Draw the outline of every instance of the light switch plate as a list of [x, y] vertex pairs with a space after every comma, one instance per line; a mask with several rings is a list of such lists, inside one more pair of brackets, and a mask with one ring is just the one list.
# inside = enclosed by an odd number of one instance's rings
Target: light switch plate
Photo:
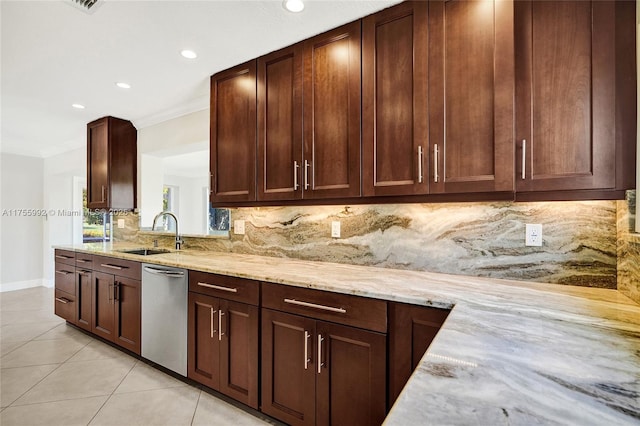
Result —
[[118, 219], [117, 222], [117, 226], [120, 230], [121, 229], [125, 228], [125, 220], [123, 219]]
[[240, 235], [244, 235], [245, 233], [245, 221], [243, 220], [235, 220], [234, 223], [234, 234]]
[[525, 246], [542, 246], [542, 224], [525, 224]]
[[334, 238], [340, 238], [341, 234], [340, 223], [339, 221], [332, 221], [331, 228], [331, 237]]

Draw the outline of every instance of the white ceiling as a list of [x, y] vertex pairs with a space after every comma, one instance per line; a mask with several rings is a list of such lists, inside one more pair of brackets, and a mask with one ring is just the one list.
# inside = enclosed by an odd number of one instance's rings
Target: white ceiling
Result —
[[[0, 0], [1, 36], [1, 144], [0, 151], [33, 156], [46, 157], [84, 146], [86, 142], [86, 123], [103, 116], [110, 115], [132, 120], [138, 129], [172, 118], [209, 107], [209, 75], [395, 4], [399, 0], [359, 0], [337, 1], [307, 0], [305, 10], [297, 15], [283, 10], [281, 0], [231, 1], [136, 1], [106, 0], [90, 15], [68, 4], [73, 0], [21, 1]], [[186, 48], [196, 51], [199, 56], [194, 60], [183, 59], [178, 52]], [[128, 82], [133, 88], [126, 90], [114, 86], [117, 81]], [[73, 103], [84, 104], [86, 109], [78, 110], [71, 107]]]

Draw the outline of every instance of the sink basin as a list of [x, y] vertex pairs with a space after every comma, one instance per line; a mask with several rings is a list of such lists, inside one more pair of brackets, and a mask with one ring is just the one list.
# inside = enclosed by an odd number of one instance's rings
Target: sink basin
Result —
[[136, 249], [132, 250], [121, 250], [122, 253], [132, 254], [145, 256], [152, 255], [168, 253], [170, 253], [170, 250], [162, 249]]

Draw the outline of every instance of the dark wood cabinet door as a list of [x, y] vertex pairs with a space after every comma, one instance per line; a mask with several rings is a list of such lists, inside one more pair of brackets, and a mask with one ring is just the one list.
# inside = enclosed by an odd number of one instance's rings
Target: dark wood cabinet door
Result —
[[262, 309], [262, 363], [261, 370], [262, 376], [261, 409], [264, 413], [293, 426], [315, 424], [315, 402], [316, 398], [315, 385], [315, 364], [313, 336], [315, 335], [315, 321], [307, 318], [266, 309]]
[[114, 340], [115, 322], [115, 303], [114, 298], [115, 292], [113, 275], [95, 271], [93, 272], [92, 311], [92, 325], [91, 329], [93, 333], [105, 339], [112, 341]]
[[93, 286], [92, 279], [92, 271], [76, 268], [76, 296], [78, 313], [77, 314], [77, 325], [82, 328], [88, 331], [92, 331], [92, 290]]
[[88, 178], [87, 185], [87, 205], [89, 209], [106, 208], [109, 206], [109, 149], [108, 126], [108, 120], [106, 118], [90, 123], [87, 128], [87, 174]]
[[68, 322], [73, 324], [77, 324], [77, 317], [76, 313], [77, 309], [76, 305], [77, 303], [77, 296], [67, 293], [61, 290], [55, 289], [54, 302], [54, 314], [64, 319]]
[[303, 198], [314, 198], [356, 197], [360, 195], [360, 169], [361, 35], [360, 20], [304, 41], [303, 125], [304, 131], [304, 164], [302, 164], [302, 184], [305, 191]]
[[427, 103], [428, 3], [421, 1], [409, 1], [364, 18], [362, 32], [362, 120], [363, 158], [362, 177], [363, 195], [371, 196], [426, 194], [428, 190], [428, 126]]
[[115, 324], [114, 343], [119, 345], [137, 354], [140, 354], [141, 348], [141, 281], [123, 277], [116, 276], [114, 281], [115, 291], [114, 295], [115, 311]]
[[188, 377], [213, 389], [219, 389], [219, 358], [218, 321], [219, 299], [189, 291], [188, 324], [188, 361], [187, 365]]
[[509, 1], [435, 1], [429, 1], [429, 103], [430, 149], [429, 156], [432, 166], [430, 172], [430, 193], [448, 193], [514, 191], [514, 76], [515, 72], [513, 32], [514, 28], [513, 3]]
[[317, 362], [321, 364], [317, 376], [317, 388], [316, 425], [381, 425], [386, 414], [386, 335], [331, 323], [318, 322], [316, 328]]
[[301, 174], [300, 169], [303, 163], [302, 154], [302, 44], [297, 44], [258, 59], [257, 67], [258, 81], [257, 86], [258, 120], [257, 200], [286, 200], [302, 198]]
[[220, 368], [219, 391], [253, 408], [258, 410], [258, 367], [259, 347], [258, 343], [259, 325], [259, 307], [226, 300], [220, 300], [219, 320]]
[[388, 362], [389, 394], [389, 409], [393, 404], [398, 396], [449, 314], [449, 310], [441, 309], [398, 303], [389, 303], [389, 358]]
[[517, 192], [614, 188], [616, 183], [615, 113], [615, 69], [616, 63], [615, 38], [616, 2], [598, 1], [518, 1], [515, 6], [516, 18], [517, 109]]
[[211, 76], [210, 158], [211, 176], [211, 203], [252, 201], [256, 200], [256, 103], [256, 61], [254, 60]]

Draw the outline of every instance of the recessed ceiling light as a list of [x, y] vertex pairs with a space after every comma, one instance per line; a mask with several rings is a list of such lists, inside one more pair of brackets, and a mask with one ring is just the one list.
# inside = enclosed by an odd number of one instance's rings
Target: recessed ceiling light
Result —
[[123, 89], [128, 89], [132, 87], [127, 83], [123, 82], [115, 82], [116, 86]]
[[72, 107], [76, 108], [77, 109], [85, 109], [85, 106], [80, 104], [75, 103], [71, 105], [73, 106]]
[[284, 0], [283, 3], [283, 7], [287, 10], [291, 12], [296, 13], [301, 12], [304, 8], [305, 6], [302, 0]]
[[183, 50], [180, 52], [182, 56], [188, 59], [193, 59], [197, 58], [197, 54], [194, 51], [190, 50]]

